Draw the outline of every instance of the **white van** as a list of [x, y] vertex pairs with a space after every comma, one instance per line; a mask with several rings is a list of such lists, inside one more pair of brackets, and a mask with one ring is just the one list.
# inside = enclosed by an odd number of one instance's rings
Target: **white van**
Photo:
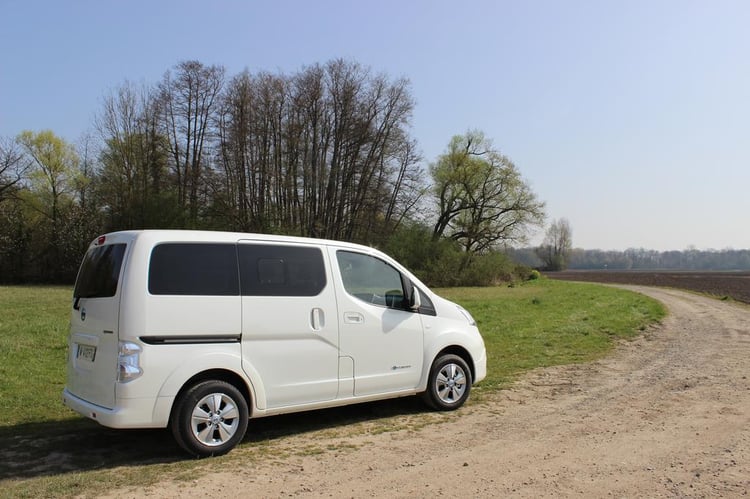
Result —
[[453, 410], [465, 403], [472, 385], [486, 376], [486, 351], [472, 315], [458, 305], [437, 296], [398, 263], [375, 249], [348, 243], [303, 238], [237, 233], [153, 230], [117, 232], [100, 236], [91, 244], [81, 266], [74, 291], [69, 342], [68, 380], [62, 396], [67, 407], [112, 429], [169, 427], [180, 446], [196, 457], [224, 454], [242, 440], [250, 418], [419, 394], [437, 410]]

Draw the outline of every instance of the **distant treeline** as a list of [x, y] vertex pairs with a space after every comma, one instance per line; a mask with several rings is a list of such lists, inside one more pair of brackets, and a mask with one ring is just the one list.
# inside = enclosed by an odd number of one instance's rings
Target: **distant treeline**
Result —
[[[704, 250], [689, 249], [682, 251], [660, 251], [641, 249], [630, 249], [619, 251], [587, 250], [578, 248], [571, 251], [568, 268], [575, 270], [711, 270], [719, 271], [738, 270], [750, 270], [750, 249], [736, 250], [732, 249], [716, 250]], [[509, 256], [519, 262], [532, 267], [539, 267], [543, 264], [539, 259], [534, 248], [508, 249]]]

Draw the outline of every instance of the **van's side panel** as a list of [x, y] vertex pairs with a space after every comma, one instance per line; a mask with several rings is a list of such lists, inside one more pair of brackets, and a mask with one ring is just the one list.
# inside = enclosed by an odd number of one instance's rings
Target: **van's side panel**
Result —
[[218, 336], [227, 337], [235, 335], [239, 338], [241, 331], [240, 311], [241, 301], [240, 296], [151, 296], [145, 308], [145, 327], [141, 336], [145, 338], [183, 336], [186, 342], [192, 337], [197, 339], [205, 338], [206, 342], [210, 342], [210, 338]]
[[[154, 402], [153, 415], [154, 422], [158, 422], [160, 426], [166, 426], [168, 422], [172, 403], [179, 392], [185, 385], [185, 383], [198, 373], [213, 370], [229, 371], [241, 375], [242, 371], [242, 364], [240, 343], [230, 345], [220, 344], [190, 345], [149, 346], [150, 360], [153, 365], [155, 376], [163, 375], [163, 382]], [[175, 364], [174, 357], [183, 359]], [[163, 369], [156, 366], [164, 366]]]
[[[243, 294], [242, 299], [242, 355], [247, 375], [251, 378], [259, 377], [262, 381], [255, 389], [262, 387], [264, 394], [255, 401], [260, 410], [332, 400], [338, 396], [338, 350], [339, 338], [334, 287], [323, 250], [320, 246], [247, 241], [240, 241], [239, 247]], [[289, 286], [289, 281], [295, 279], [290, 268], [295, 258], [306, 258], [295, 253], [298, 249], [312, 253], [314, 265], [322, 266], [300, 285], [302, 292], [296, 294], [294, 285]], [[280, 255], [277, 262], [273, 254]]]
[[[338, 306], [338, 318], [341, 341], [340, 354], [342, 358], [353, 359], [354, 385], [354, 396], [359, 397], [416, 389], [423, 371], [423, 328], [420, 314], [409, 310], [386, 306], [384, 293], [376, 294], [368, 299], [367, 292], [375, 290], [382, 291], [383, 284], [392, 281], [394, 288], [400, 288], [402, 271], [393, 261], [378, 253], [357, 251], [343, 247], [330, 246], [329, 257], [332, 263]], [[372, 266], [358, 276], [356, 286], [365, 293], [361, 296], [356, 296], [347, 291], [342, 272], [356, 272], [360, 269], [350, 268], [357, 265]], [[348, 267], [342, 270], [338, 253], [344, 251], [349, 258]], [[371, 276], [374, 282], [369, 283], [362, 276]], [[385, 273], [391, 274], [393, 279], [383, 278]]]
[[[152, 420], [151, 426], [166, 426], [174, 398], [187, 380], [200, 372], [213, 369], [225, 369], [241, 375], [241, 352], [239, 340], [241, 333], [241, 301], [239, 296], [193, 296], [155, 295], [149, 292], [149, 263], [154, 247], [160, 244], [191, 243], [197, 242], [217, 243], [215, 236], [198, 233], [147, 232], [140, 233], [132, 248], [131, 265], [122, 299], [120, 340], [136, 342], [143, 350], [141, 357], [143, 375], [131, 382], [117, 385], [117, 397], [122, 406], [137, 406], [149, 411], [142, 418]], [[227, 337], [236, 337], [235, 343], [225, 343]], [[224, 244], [233, 244], [232, 240], [227, 238]], [[213, 343], [212, 338], [221, 338]]]

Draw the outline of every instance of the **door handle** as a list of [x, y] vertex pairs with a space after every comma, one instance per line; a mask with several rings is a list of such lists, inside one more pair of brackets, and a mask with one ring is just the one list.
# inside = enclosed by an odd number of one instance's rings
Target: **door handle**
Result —
[[344, 322], [350, 324], [359, 324], [364, 323], [364, 318], [362, 314], [355, 312], [344, 312]]
[[311, 310], [310, 321], [311, 326], [314, 331], [318, 331], [322, 330], [325, 326], [325, 314], [323, 310], [319, 308], [314, 308]]

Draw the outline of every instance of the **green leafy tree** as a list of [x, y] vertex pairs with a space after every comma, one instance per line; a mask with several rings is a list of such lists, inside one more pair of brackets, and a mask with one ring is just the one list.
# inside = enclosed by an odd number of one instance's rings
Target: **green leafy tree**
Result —
[[21, 198], [32, 212], [30, 223], [34, 224], [34, 239], [32, 243], [38, 267], [38, 273], [56, 282], [66, 278], [65, 249], [70, 246], [67, 241], [66, 218], [72, 209], [79, 175], [79, 157], [74, 147], [48, 130], [37, 132], [25, 131], [18, 135], [17, 141], [30, 161], [28, 189], [20, 193]]
[[529, 274], [528, 269], [517, 265], [506, 255], [493, 250], [481, 255], [476, 255], [472, 258], [471, 265], [465, 265], [466, 253], [456, 241], [445, 238], [434, 240], [432, 236], [432, 227], [418, 222], [409, 222], [396, 230], [384, 247], [387, 252], [405, 265], [429, 286], [485, 286], [525, 279]]
[[37, 202], [35, 207], [39, 212], [54, 223], [58, 222], [60, 218], [60, 212], [70, 200], [75, 190], [79, 159], [75, 148], [49, 130], [39, 132], [25, 131], [20, 134], [17, 139], [32, 162], [29, 178], [32, 191], [35, 195]]
[[433, 231], [433, 239], [447, 237], [460, 243], [470, 260], [471, 255], [482, 253], [507, 243], [525, 242], [529, 227], [542, 224], [545, 216], [544, 203], [538, 200], [511, 160], [492, 147], [492, 142], [479, 131], [470, 131], [465, 134], [453, 137], [446, 151], [430, 167], [437, 210], [437, 217]]

